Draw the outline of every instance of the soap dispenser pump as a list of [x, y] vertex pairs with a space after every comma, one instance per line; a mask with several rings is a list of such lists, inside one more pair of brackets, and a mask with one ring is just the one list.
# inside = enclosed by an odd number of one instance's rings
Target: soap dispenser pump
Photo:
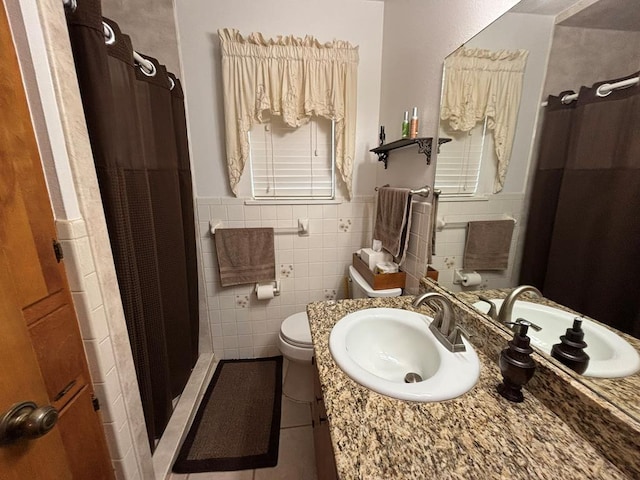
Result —
[[584, 339], [584, 332], [581, 327], [582, 321], [581, 317], [575, 317], [572, 328], [567, 329], [565, 334], [560, 337], [561, 343], [552, 345], [551, 356], [565, 365], [580, 374], [584, 373], [588, 366], [590, 356], [583, 350], [588, 346]]
[[536, 365], [530, 355], [533, 351], [530, 345], [530, 339], [527, 335], [528, 329], [531, 324], [522, 318], [518, 318], [514, 323], [517, 327], [513, 338], [508, 344], [509, 346], [502, 351], [499, 358], [499, 364], [503, 378], [503, 382], [497, 386], [498, 392], [505, 398], [513, 402], [519, 403], [523, 401], [524, 397], [521, 389], [532, 377], [535, 371]]

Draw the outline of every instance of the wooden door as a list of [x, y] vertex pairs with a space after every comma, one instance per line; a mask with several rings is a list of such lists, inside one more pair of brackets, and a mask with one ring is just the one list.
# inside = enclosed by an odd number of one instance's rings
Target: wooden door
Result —
[[113, 479], [113, 473], [100, 416], [94, 407], [93, 390], [79, 329], [63, 266], [54, 252], [55, 227], [49, 199], [19, 68], [6, 14], [3, 7], [0, 22], [0, 76], [3, 80], [0, 99], [0, 416], [18, 402], [33, 401], [39, 406], [51, 404], [60, 412], [57, 424], [48, 434], [36, 439], [23, 439], [6, 446], [0, 446], [0, 479]]

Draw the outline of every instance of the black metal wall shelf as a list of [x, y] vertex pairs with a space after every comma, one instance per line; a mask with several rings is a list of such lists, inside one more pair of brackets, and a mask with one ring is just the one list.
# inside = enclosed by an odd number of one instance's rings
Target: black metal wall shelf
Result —
[[[385, 169], [387, 169], [387, 164], [390, 150], [393, 150], [416, 144], [418, 145], [418, 152], [426, 155], [427, 165], [430, 165], [431, 160], [433, 137], [422, 137], [418, 138], [405, 138], [387, 144], [383, 144], [369, 151], [378, 154], [378, 161], [383, 161]], [[451, 141], [453, 139], [447, 138], [438, 138], [438, 153], [439, 151], [440, 145]]]

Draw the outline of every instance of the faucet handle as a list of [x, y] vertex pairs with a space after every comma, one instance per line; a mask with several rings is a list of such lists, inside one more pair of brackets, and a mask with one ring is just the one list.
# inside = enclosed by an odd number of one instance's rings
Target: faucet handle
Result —
[[449, 349], [453, 352], [462, 352], [466, 351], [466, 347], [463, 342], [462, 337], [466, 337], [468, 341], [471, 336], [466, 330], [459, 325], [456, 325], [452, 330], [450, 335], [447, 338], [450, 346]]
[[479, 300], [484, 302], [489, 303], [490, 307], [488, 312], [486, 314], [491, 318], [494, 320], [497, 320], [498, 316], [496, 305], [489, 299], [482, 295], [478, 295]]
[[464, 337], [468, 340], [471, 335], [463, 328], [459, 325], [456, 325], [451, 331], [451, 332], [447, 338], [447, 343], [446, 347], [453, 352], [466, 352], [467, 348], [461, 338]]
[[506, 322], [505, 325], [510, 325], [514, 327], [519, 327], [525, 325], [529, 328], [533, 329], [535, 331], [541, 331], [542, 329], [543, 328], [523, 318], [519, 318], [514, 322]]

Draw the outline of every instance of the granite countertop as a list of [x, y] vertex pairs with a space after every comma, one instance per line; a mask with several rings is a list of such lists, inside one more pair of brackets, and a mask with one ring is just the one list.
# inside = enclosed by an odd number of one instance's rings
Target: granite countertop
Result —
[[[476, 348], [482, 365], [478, 383], [472, 390], [457, 399], [436, 403], [420, 403], [398, 400], [378, 394], [354, 382], [336, 365], [329, 351], [328, 342], [331, 329], [338, 320], [349, 313], [365, 308], [384, 307], [411, 309], [412, 296], [311, 303], [307, 308], [318, 370], [328, 417], [338, 473], [341, 479], [409, 479], [426, 478], [449, 479], [540, 479], [563, 478], [616, 479], [628, 477], [525, 389], [525, 402], [518, 404], [509, 402], [498, 394], [495, 387], [502, 379], [495, 361]], [[419, 310], [429, 315], [429, 308], [424, 306]]]
[[[640, 420], [640, 394], [640, 372], [626, 377], [618, 378], [598, 378], [582, 376], [576, 374], [567, 369], [568, 373], [575, 376], [584, 383], [634, 417]], [[614, 329], [607, 325], [546, 298], [538, 298], [525, 294], [522, 299], [528, 302], [537, 303], [566, 311], [589, 320], [615, 332], [640, 352], [640, 339]], [[489, 290], [462, 292], [455, 293], [456, 297], [470, 305], [478, 301], [478, 293], [490, 299], [504, 299], [512, 289], [494, 289]], [[552, 362], [551, 356], [546, 355]]]

